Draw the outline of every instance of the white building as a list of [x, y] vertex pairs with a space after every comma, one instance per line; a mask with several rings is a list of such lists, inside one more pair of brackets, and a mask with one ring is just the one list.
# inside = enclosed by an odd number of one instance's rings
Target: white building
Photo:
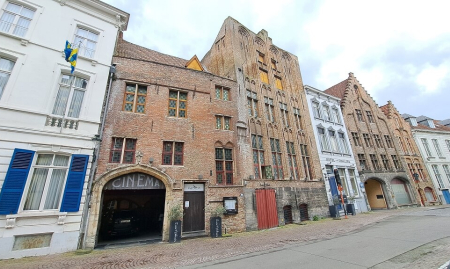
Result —
[[338, 196], [338, 191], [334, 174], [334, 169], [338, 169], [343, 187], [343, 193], [349, 197], [354, 198], [355, 208], [357, 212], [364, 212], [369, 210], [366, 201], [364, 185], [361, 183], [355, 160], [350, 145], [346, 127], [342, 115], [340, 107], [340, 99], [323, 92], [310, 86], [306, 85], [305, 88], [312, 125], [316, 139], [317, 147], [326, 187], [329, 205], [333, 205], [333, 197]]
[[[118, 30], [125, 30], [130, 15], [98, 0], [0, 0], [0, 195], [0, 259], [47, 254], [75, 250], [79, 243], [83, 210], [95, 143], [92, 139], [98, 134], [103, 101], [108, 80], [110, 67]], [[80, 46], [75, 74], [70, 75], [70, 64], [65, 61], [63, 51], [66, 40]]]
[[444, 126], [440, 122], [424, 116], [415, 117], [408, 114], [402, 114], [403, 118], [410, 123], [413, 136], [419, 149], [429, 174], [432, 180], [440, 200], [443, 204], [450, 204], [450, 195], [449, 191], [450, 187], [450, 127]]

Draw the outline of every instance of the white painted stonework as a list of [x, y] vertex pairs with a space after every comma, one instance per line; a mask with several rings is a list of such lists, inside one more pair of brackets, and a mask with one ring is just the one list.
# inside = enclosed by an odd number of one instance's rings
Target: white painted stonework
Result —
[[[114, 47], [119, 29], [125, 30], [129, 14], [99, 1], [75, 0], [0, 0], [0, 18], [6, 11], [9, 3], [34, 11], [25, 34], [21, 36], [11, 31], [7, 32], [0, 30], [0, 58], [14, 62], [9, 78], [0, 95], [0, 187], [2, 187], [10, 164], [14, 149], [33, 150], [35, 153], [17, 214], [0, 215], [0, 259], [48, 254], [76, 250], [79, 242], [81, 221], [95, 143], [92, 139], [98, 132], [103, 101], [105, 94]], [[24, 210], [24, 205], [37, 156], [41, 153], [58, 154], [69, 156], [76, 154], [89, 155], [89, 160], [79, 212], [59, 212], [59, 210]], [[53, 114], [54, 106], [60, 86], [61, 76], [70, 74], [70, 64], [65, 61], [63, 52], [66, 40], [73, 42], [79, 27], [98, 35], [94, 51], [90, 56], [79, 55], [74, 75], [87, 81], [78, 116], [61, 116]], [[16, 236], [52, 234], [50, 246], [19, 250], [12, 250]], [[63, 122], [62, 126], [57, 126], [58, 119]], [[71, 108], [67, 107], [66, 112]]]

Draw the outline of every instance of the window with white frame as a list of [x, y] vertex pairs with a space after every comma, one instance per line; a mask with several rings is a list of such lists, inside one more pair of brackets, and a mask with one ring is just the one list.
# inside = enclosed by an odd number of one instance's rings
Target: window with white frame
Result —
[[323, 115], [324, 120], [329, 121], [331, 121], [330, 114], [329, 106], [327, 105], [323, 105]]
[[78, 118], [82, 107], [83, 100], [88, 82], [86, 79], [74, 76], [68, 75], [63, 74], [60, 79], [59, 88], [53, 108], [52, 114], [62, 116], [73, 118]]
[[427, 155], [427, 157], [432, 157], [432, 154], [428, 144], [428, 142], [426, 138], [421, 138], [421, 141]]
[[432, 165], [432, 169], [434, 173], [439, 186], [439, 188], [444, 188], [445, 186], [443, 182], [442, 177], [440, 173], [439, 169], [437, 165]]
[[[445, 140], [447, 147], [447, 148], [450, 153], [450, 140]], [[0, 96], [1, 98], [1, 93]]]
[[0, 31], [3, 32], [21, 37], [25, 36], [28, 30], [30, 24], [33, 18], [35, 11], [25, 6], [21, 5], [17, 3], [8, 2], [6, 6], [2, 11], [2, 15], [0, 18]]
[[346, 138], [344, 133], [338, 132], [338, 136], [340, 148], [341, 153], [348, 154], [349, 154], [349, 150]]
[[450, 170], [448, 165], [443, 165], [443, 168], [447, 178], [447, 179], [450, 184]]
[[343, 189], [343, 193], [346, 195], [349, 195], [349, 190], [347, 184], [347, 176], [345, 172], [345, 169], [343, 168], [338, 168], [339, 175], [341, 179]]
[[349, 177], [351, 185], [351, 187], [353, 191], [353, 195], [355, 196], [359, 196], [358, 188], [358, 184], [357, 183], [354, 169], [348, 169]]
[[319, 108], [319, 103], [313, 101], [312, 103], [313, 113], [314, 117], [317, 118], [321, 118], [320, 107]]
[[318, 129], [319, 143], [322, 151], [330, 151], [327, 141], [326, 135], [325, 133], [325, 129], [318, 126], [317, 131]]
[[331, 150], [334, 152], [338, 152], [338, 146], [337, 142], [336, 133], [334, 130], [328, 130], [328, 134], [330, 139]]
[[2, 57], [0, 57], [0, 99], [5, 88], [10, 76], [15, 63], [14, 61], [9, 60]]
[[332, 108], [333, 121], [340, 124], [341, 122], [341, 121], [338, 110], [337, 108]]
[[439, 144], [437, 139], [432, 139], [432, 143], [433, 143], [435, 149], [438, 156], [439, 157], [443, 157]]
[[99, 34], [90, 30], [81, 27], [77, 27], [77, 28], [74, 39], [73, 46], [79, 48], [78, 53], [79, 56], [87, 57], [88, 58], [92, 58], [94, 57], [98, 39]]
[[59, 209], [61, 201], [62, 193], [65, 182], [69, 164], [69, 156], [53, 154], [38, 154], [35, 165], [33, 165], [33, 174], [27, 191], [23, 210], [44, 210]]

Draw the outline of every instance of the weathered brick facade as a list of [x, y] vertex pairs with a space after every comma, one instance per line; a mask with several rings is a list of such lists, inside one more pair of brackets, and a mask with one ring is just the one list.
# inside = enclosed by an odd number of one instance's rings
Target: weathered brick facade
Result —
[[[237, 133], [238, 137], [237, 144], [243, 159], [241, 174], [245, 184], [246, 225], [248, 230], [258, 229], [255, 189], [272, 188], [276, 190], [276, 205], [279, 225], [285, 223], [283, 207], [288, 206], [292, 208], [292, 222], [300, 222], [299, 204], [308, 204], [308, 216], [318, 215], [323, 216], [329, 215], [325, 188], [306, 101], [298, 60], [296, 56], [277, 47], [268, 35], [267, 31], [263, 30], [256, 34], [229, 16], [224, 22], [211, 48], [202, 60], [209, 71], [220, 76], [228, 77], [237, 81]], [[279, 143], [281, 149], [274, 154], [275, 140]], [[275, 172], [275, 166], [282, 167], [283, 175]], [[273, 157], [278, 154], [280, 161], [274, 161]], [[293, 147], [294, 157], [291, 150], [288, 145]], [[296, 164], [298, 172], [294, 172]]]
[[341, 98], [341, 105], [342, 111], [354, 154], [358, 164], [358, 170], [362, 180], [366, 186], [367, 195], [371, 208], [396, 208], [400, 205], [420, 205], [420, 201], [417, 199], [415, 189], [411, 179], [405, 169], [407, 167], [403, 158], [400, 158], [402, 154], [398, 141], [394, 138], [394, 134], [386, 116], [381, 110], [373, 99], [354, 76], [351, 72], [348, 78], [325, 91], [325, 93]]
[[[428, 173], [417, 145], [412, 135], [410, 125], [403, 118], [390, 100], [386, 105], [380, 107], [386, 116], [390, 129], [393, 130], [394, 135], [397, 140], [400, 147], [400, 156], [406, 164], [406, 168], [409, 172], [409, 176], [412, 182], [414, 182], [414, 187], [422, 205], [426, 206], [439, 204], [437, 197], [431, 178]], [[427, 200], [424, 190], [428, 187], [432, 192], [435, 199], [432, 201]]]

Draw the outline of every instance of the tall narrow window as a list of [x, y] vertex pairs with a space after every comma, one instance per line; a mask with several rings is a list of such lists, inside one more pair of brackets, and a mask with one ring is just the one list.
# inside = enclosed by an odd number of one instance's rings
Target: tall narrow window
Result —
[[315, 102], [312, 102], [313, 114], [315, 118], [321, 118], [320, 106], [319, 103]]
[[337, 108], [332, 108], [333, 121], [340, 124], [341, 123], [341, 119]]
[[224, 148], [216, 148], [215, 150], [216, 172], [216, 180], [217, 184], [222, 185], [232, 185], [233, 183], [233, 162], [232, 149]]
[[392, 158], [395, 169], [401, 169], [400, 163], [397, 157], [397, 155], [391, 155], [391, 159]]
[[301, 153], [301, 157], [303, 162], [303, 166], [305, 171], [306, 180], [312, 180], [314, 176], [312, 169], [310, 158], [309, 149], [308, 151], [307, 145], [303, 144], [300, 144]]
[[427, 157], [432, 157], [432, 154], [430, 149], [428, 143], [427, 139], [423, 138], [421, 138], [422, 144], [424, 148], [427, 155]]
[[317, 130], [318, 130], [319, 142], [320, 146], [322, 151], [330, 151], [329, 145], [328, 145], [326, 136], [324, 128], [318, 127]]
[[432, 143], [433, 143], [435, 149], [438, 156], [439, 157], [443, 157], [439, 144], [437, 139], [432, 139]]
[[123, 109], [125, 111], [140, 113], [145, 113], [145, 109], [147, 90], [147, 86], [140, 85], [134, 84], [127, 84], [126, 87]]
[[415, 154], [415, 153], [409, 138], [407, 136], [405, 139], [409, 153], [411, 154]]
[[323, 116], [324, 120], [329, 121], [331, 121], [330, 115], [330, 111], [328, 106], [326, 105], [321, 106], [323, 107]]
[[32, 19], [34, 15], [35, 11], [24, 6], [19, 4], [15, 3], [8, 2], [7, 6], [6, 6], [0, 19], [0, 31], [21, 37], [24, 37], [26, 34]]
[[354, 143], [355, 146], [361, 146], [361, 142], [359, 136], [359, 134], [355, 132], [350, 133], [352, 134], [352, 136]]
[[349, 150], [346, 138], [345, 139], [345, 135], [346, 134], [338, 132], [340, 133], [338, 133], [339, 138], [340, 152], [344, 154], [349, 154]]
[[375, 141], [376, 146], [379, 148], [383, 148], [383, 144], [381, 138], [378, 134], [374, 134], [373, 136]]
[[163, 143], [162, 164], [165, 165], [183, 165], [183, 161], [184, 143], [182, 142], [164, 141]]
[[261, 81], [267, 84], [269, 83], [268, 78], [268, 73], [265, 71], [264, 70], [260, 69], [260, 77]]
[[361, 122], [365, 122], [364, 121], [361, 110], [357, 109], [354, 111], [356, 112], [357, 120]]
[[224, 116], [218, 115], [216, 115], [216, 129], [223, 130], [228, 130], [232, 129], [230, 127], [231, 117]]
[[87, 84], [87, 80], [82, 78], [66, 75], [62, 75], [60, 81], [59, 88], [53, 108], [52, 114], [56, 115], [69, 117], [74, 118], [78, 118], [80, 114], [81, 109], [83, 100], [86, 90]]
[[381, 157], [381, 161], [382, 159], [383, 166], [385, 170], [389, 170], [391, 169], [389, 161], [387, 157], [387, 156], [382, 154]]
[[353, 193], [354, 196], [359, 196], [358, 185], [357, 183], [354, 169], [348, 169], [349, 177], [351, 185], [351, 186]]
[[270, 144], [272, 153], [272, 157], [273, 173], [274, 179], [283, 179], [284, 177], [282, 162], [282, 157], [279, 139], [270, 138]]
[[388, 135], [384, 135], [385, 141], [388, 148], [392, 148], [394, 147], [392, 141], [391, 137]]
[[[450, 153], [450, 140], [445, 140], [447, 147], [447, 148]], [[1, 89], [1, 85], [0, 87]], [[1, 98], [1, 94], [0, 96]]]
[[299, 177], [298, 172], [298, 168], [295, 151], [293, 142], [286, 142], [286, 145], [288, 158], [290, 170], [290, 175], [292, 179], [298, 179]]
[[414, 179], [415, 179], [414, 175], [416, 171], [415, 172], [415, 168], [413, 164], [411, 163], [407, 163], [407, 166], [410, 172], [411, 178]]
[[281, 103], [280, 101], [279, 106], [280, 104], [281, 118], [283, 123], [285, 127], [290, 127], [288, 113], [287, 105], [285, 103]]
[[266, 113], [267, 120], [270, 122], [274, 122], [275, 120], [274, 109], [273, 100], [272, 98], [264, 97], [264, 98]]
[[403, 142], [402, 138], [399, 136], [397, 137], [400, 147], [404, 153], [407, 153], [407, 151], [404, 143]]
[[257, 93], [247, 90], [247, 101], [248, 113], [250, 117], [257, 117], [259, 116], [257, 104], [258, 104]]
[[304, 128], [303, 129], [302, 118], [300, 112], [301, 111], [297, 108], [293, 108], [295, 121], [296, 126], [298, 130], [303, 130]]
[[362, 170], [366, 170], [367, 169], [367, 165], [365, 155], [363, 154], [358, 154], [359, 163]]
[[77, 28], [77, 31], [75, 35], [73, 44], [74, 46], [79, 48], [78, 53], [79, 56], [83, 56], [89, 58], [93, 58], [95, 53], [98, 37], [98, 33], [96, 33], [90, 30], [81, 28]]
[[264, 63], [265, 55], [260, 52], [258, 52], [258, 62], [263, 63]]
[[170, 91], [169, 94], [169, 109], [168, 107], [169, 116], [172, 117], [186, 118], [187, 116], [187, 93], [178, 91]]
[[8, 81], [15, 63], [13, 61], [0, 57], [0, 99], [2, 96], [3, 90], [4, 90]]
[[443, 168], [447, 178], [447, 179], [450, 184], [450, 170], [448, 165], [443, 165]]
[[422, 168], [420, 164], [418, 163], [416, 163], [416, 167], [419, 175], [422, 180], [426, 180], [426, 178], [425, 173], [424, 173]]
[[283, 90], [282, 82], [280, 77], [275, 76], [275, 80], [276, 88], [280, 90]]
[[126, 138], [121, 138], [113, 137], [112, 140], [111, 148], [110, 153], [110, 162], [113, 163], [133, 163], [134, 161], [135, 156], [136, 144], [137, 140], [136, 139]]
[[273, 70], [276, 70], [277, 68], [276, 62], [273, 58], [271, 61], [271, 66]]
[[60, 205], [62, 192], [64, 186], [69, 163], [69, 156], [50, 154], [38, 154], [36, 163], [33, 167], [33, 173], [23, 209], [26, 210], [39, 210], [58, 209]]
[[371, 111], [366, 111], [366, 113], [368, 120], [370, 123], [374, 123], [373, 115], [372, 115]]
[[262, 168], [260, 167], [264, 165], [264, 151], [263, 147], [262, 136], [252, 134], [251, 137], [252, 140], [253, 158], [254, 167], [255, 179], [259, 179], [263, 177], [262, 172]]
[[444, 188], [445, 186], [443, 182], [443, 180], [438, 167], [437, 165], [432, 165], [432, 169], [434, 173], [439, 186], [439, 188]]
[[370, 137], [369, 134], [364, 133], [363, 136], [365, 143], [366, 147], [372, 147], [373, 145]]
[[374, 170], [381, 170], [377, 156], [375, 154], [371, 154], [369, 155], [371, 160], [372, 166]]
[[229, 101], [230, 99], [229, 95], [230, 95], [229, 89], [221, 86], [216, 85], [215, 90], [215, 98], [219, 100]]
[[343, 193], [346, 195], [348, 195], [350, 194], [348, 189], [347, 182], [347, 177], [345, 171], [345, 169], [343, 168], [338, 168], [338, 170], [341, 180], [343, 189]]
[[328, 130], [328, 134], [330, 139], [331, 149], [334, 152], [338, 152], [338, 147], [337, 143], [336, 132], [332, 130]]

